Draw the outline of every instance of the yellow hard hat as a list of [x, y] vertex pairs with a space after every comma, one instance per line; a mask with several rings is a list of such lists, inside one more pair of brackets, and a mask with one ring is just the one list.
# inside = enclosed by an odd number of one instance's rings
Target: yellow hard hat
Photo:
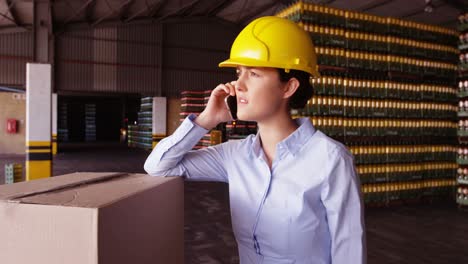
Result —
[[218, 67], [235, 67], [240, 66], [281, 68], [287, 71], [291, 69], [307, 72], [315, 77], [319, 77], [317, 61], [314, 45], [308, 33], [292, 21], [282, 18], [271, 16], [267, 16], [256, 19], [247, 25], [239, 34], [232, 45], [229, 59], [220, 63]]

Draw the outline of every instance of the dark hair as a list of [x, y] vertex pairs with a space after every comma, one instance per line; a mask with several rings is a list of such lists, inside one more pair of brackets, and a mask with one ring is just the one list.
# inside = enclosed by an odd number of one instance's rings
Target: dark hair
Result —
[[296, 91], [292, 96], [289, 101], [289, 107], [292, 109], [300, 109], [304, 108], [308, 100], [312, 97], [313, 93], [313, 88], [310, 82], [310, 74], [306, 72], [297, 70], [290, 70], [288, 74], [284, 69], [278, 69], [279, 74], [279, 78], [281, 82], [288, 82], [291, 78], [295, 78], [299, 81], [300, 85]]

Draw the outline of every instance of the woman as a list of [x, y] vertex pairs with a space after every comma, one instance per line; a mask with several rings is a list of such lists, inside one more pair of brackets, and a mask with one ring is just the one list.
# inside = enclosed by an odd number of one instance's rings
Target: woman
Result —
[[[290, 115], [290, 108], [302, 108], [313, 94], [309, 76], [319, 77], [314, 47], [307, 33], [291, 21], [275, 17], [263, 17], [255, 20], [245, 27], [235, 40], [231, 49], [230, 59], [220, 63], [220, 67], [236, 67], [238, 80], [219, 85], [213, 90], [205, 110], [198, 116], [190, 115], [171, 136], [161, 141], [150, 155], [145, 163], [145, 170], [152, 176], [183, 176], [190, 180], [228, 182], [229, 187], [232, 223], [239, 250], [240, 264], [269, 263], [323, 264], [328, 263], [358, 264], [365, 263], [365, 240], [362, 201], [352, 156], [344, 146], [316, 130], [307, 118], [293, 120]], [[191, 150], [207, 131], [220, 123], [231, 120], [231, 116], [225, 104], [225, 98], [230, 95], [237, 95], [237, 115], [240, 120], [257, 121], [258, 133], [238, 141], [231, 141], [215, 146], [195, 151]]]

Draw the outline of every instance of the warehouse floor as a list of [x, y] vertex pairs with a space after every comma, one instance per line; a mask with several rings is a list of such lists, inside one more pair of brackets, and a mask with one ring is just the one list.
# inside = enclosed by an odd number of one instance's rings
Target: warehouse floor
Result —
[[[466, 235], [468, 231], [468, 211], [459, 210], [453, 201], [448, 200], [429, 203], [393, 206], [386, 208], [366, 208], [366, 223], [368, 246], [368, 264], [391, 264], [468, 263]], [[226, 184], [214, 183], [205, 183], [185, 182], [185, 255], [186, 263], [238, 263], [236, 244], [231, 231], [227, 188]], [[79, 171], [110, 171], [143, 172], [143, 163], [149, 152], [137, 149], [129, 149], [119, 144], [69, 144], [61, 146], [61, 152], [54, 159], [54, 176]], [[24, 155], [0, 155], [0, 185], [4, 180], [4, 163], [24, 163]]]

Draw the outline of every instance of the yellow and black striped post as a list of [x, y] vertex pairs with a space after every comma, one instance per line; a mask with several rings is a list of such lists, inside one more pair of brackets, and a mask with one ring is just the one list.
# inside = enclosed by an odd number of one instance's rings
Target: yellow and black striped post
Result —
[[167, 101], [166, 97], [153, 97], [152, 118], [152, 147], [154, 148], [160, 140], [166, 137], [167, 133], [166, 129], [167, 117]]
[[52, 174], [52, 157], [51, 126], [52, 120], [51, 107], [52, 103], [51, 88], [51, 68], [50, 64], [28, 63], [26, 71], [26, 164], [25, 168], [27, 181], [35, 179], [50, 177]]
[[58, 107], [57, 100], [57, 95], [58, 94], [54, 93], [52, 95], [52, 154], [55, 155], [57, 154], [57, 111]]
[[52, 134], [52, 154], [55, 155], [57, 154], [57, 134]]
[[26, 152], [26, 180], [30, 180], [48, 177], [52, 176], [52, 158], [51, 141], [30, 141], [26, 143], [27, 147]]

